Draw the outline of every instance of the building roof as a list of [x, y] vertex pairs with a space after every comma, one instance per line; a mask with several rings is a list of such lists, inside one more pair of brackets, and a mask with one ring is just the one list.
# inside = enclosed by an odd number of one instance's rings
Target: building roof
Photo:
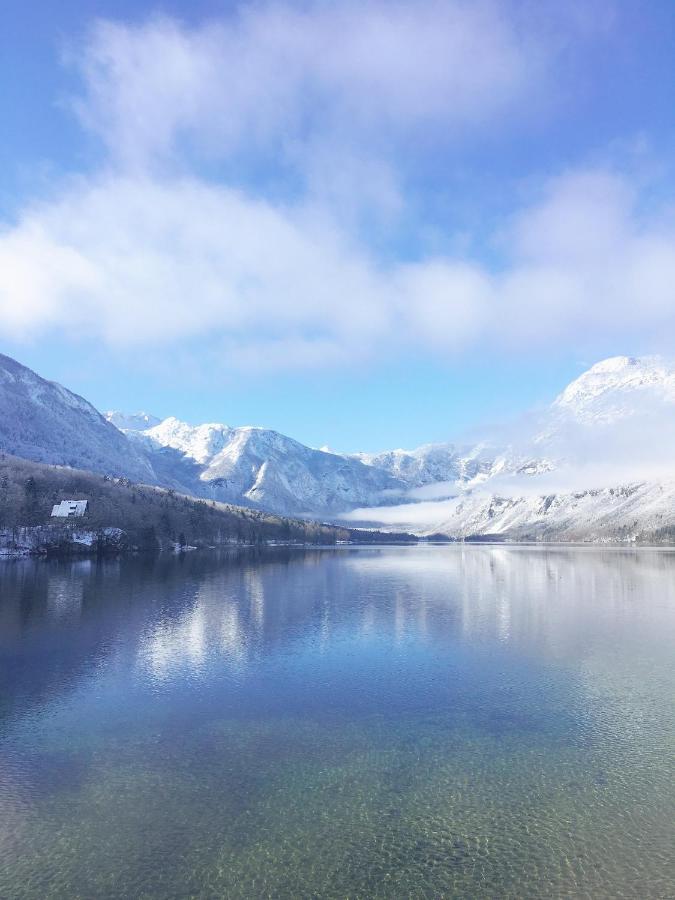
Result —
[[78, 517], [82, 516], [87, 512], [88, 500], [63, 500], [58, 504], [54, 505], [51, 513], [52, 517]]

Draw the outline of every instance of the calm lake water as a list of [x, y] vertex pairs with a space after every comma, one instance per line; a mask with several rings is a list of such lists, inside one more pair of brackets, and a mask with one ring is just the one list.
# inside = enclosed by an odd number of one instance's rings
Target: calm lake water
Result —
[[133, 898], [506, 897], [671, 898], [675, 896], [675, 554], [669, 551], [478, 546], [429, 546], [184, 556], [96, 562], [13, 562], [0, 565], [0, 898]]

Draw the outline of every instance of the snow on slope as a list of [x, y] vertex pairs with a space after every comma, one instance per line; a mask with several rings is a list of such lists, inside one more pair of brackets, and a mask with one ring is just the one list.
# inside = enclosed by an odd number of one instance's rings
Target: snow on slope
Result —
[[369, 465], [383, 469], [396, 477], [409, 487], [408, 496], [409, 500], [443, 497], [488, 483], [492, 479], [508, 474], [517, 475], [532, 475], [550, 471], [554, 464], [543, 454], [540, 448], [535, 449], [524, 441], [522, 449], [508, 444], [502, 446], [489, 442], [481, 442], [475, 445], [431, 444], [412, 450], [401, 450], [387, 451], [377, 454], [360, 454], [355, 457]]
[[412, 488], [443, 482], [467, 482], [481, 475], [486, 475], [491, 471], [499, 452], [488, 445], [465, 446], [449, 444], [429, 444], [413, 450], [398, 449], [374, 454], [363, 453], [354, 455], [355, 458], [366, 464], [386, 471]]
[[612, 422], [637, 414], [643, 402], [675, 405], [675, 369], [661, 358], [656, 356], [639, 358], [620, 356], [608, 359], [596, 364], [574, 381], [557, 397], [552, 406], [553, 413], [562, 412], [569, 413], [577, 420], [596, 424]]
[[386, 472], [343, 456], [307, 447], [275, 431], [251, 426], [235, 428], [216, 423], [192, 426], [175, 418], [168, 418], [159, 424], [140, 433], [128, 432], [129, 437], [146, 453], [164, 482], [205, 497], [255, 506], [277, 513], [291, 515], [311, 514], [317, 516], [334, 515], [360, 505], [386, 503], [390, 493], [401, 494], [407, 486]]
[[336, 517], [428, 533], [440, 531], [455, 536], [494, 534], [513, 537], [629, 536], [670, 525], [673, 496], [669, 476], [675, 472], [675, 367], [658, 357], [617, 357], [598, 363], [570, 384], [539, 417], [504, 446], [484, 441], [474, 445], [432, 444], [415, 449], [343, 456], [326, 449], [314, 450], [274, 431], [254, 427], [236, 428], [218, 424], [191, 426], [172, 417], [139, 432], [135, 419], [126, 434], [145, 452], [161, 482], [203, 496], [243, 503], [285, 514]]
[[31, 370], [8, 357], [0, 354], [0, 447], [8, 453], [38, 462], [64, 465], [106, 473], [125, 475], [135, 480], [154, 483], [156, 479], [150, 463], [134, 446], [87, 401], [56, 383], [45, 380]]
[[[457, 497], [428, 503], [421, 490], [408, 495], [424, 502], [379, 510], [357, 509], [348, 516], [349, 520], [458, 537], [495, 534], [521, 539], [524, 535], [564, 539], [612, 535], [616, 539], [672, 526], [675, 474], [675, 366], [659, 357], [617, 357], [598, 363], [570, 384], [517, 442], [496, 452], [473, 477], [461, 477], [461, 454], [448, 465], [447, 472], [459, 472], [455, 485]], [[428, 448], [410, 452], [396, 451], [398, 470], [409, 472], [415, 461], [420, 467]], [[384, 453], [385, 464], [392, 465]]]
[[440, 526], [439, 531], [461, 537], [476, 535], [503, 535], [513, 539], [544, 539], [602, 541], [644, 539], [662, 529], [675, 529], [675, 480], [664, 483], [648, 482], [549, 495], [512, 497], [503, 497], [478, 494], [458, 500]]
[[[478, 536], [505, 538], [513, 540], [558, 540], [609, 541], [643, 539], [653, 536], [661, 529], [672, 529], [675, 536], [675, 480], [664, 483], [650, 482], [554, 494], [507, 496], [481, 491], [471, 491], [452, 500], [435, 504], [436, 509], [419, 510], [423, 504], [394, 507], [391, 513], [388, 526], [428, 535], [443, 534], [459, 539]], [[372, 510], [356, 510], [351, 517], [354, 521], [377, 522]]]
[[[414, 488], [441, 482], [453, 482], [460, 488], [474, 487], [506, 473], [537, 475], [588, 457], [589, 446], [601, 454], [605, 444], [608, 455], [616, 454], [617, 438], [624, 444], [629, 436], [645, 443], [639, 429], [654, 427], [661, 437], [668, 429], [663, 419], [675, 411], [675, 369], [659, 357], [615, 357], [598, 363], [574, 381], [511, 443], [499, 445], [485, 440], [474, 445], [430, 444], [411, 450], [395, 450], [372, 454], [357, 454], [356, 458], [369, 465], [384, 469]], [[618, 428], [621, 422], [628, 423], [623, 431]], [[637, 429], [630, 420], [641, 420]], [[673, 427], [673, 444], [675, 448], [675, 421]]]
[[119, 429], [123, 431], [142, 431], [159, 424], [161, 420], [157, 417], [142, 411], [136, 413], [128, 414], [114, 410], [108, 410], [104, 415], [105, 419]]

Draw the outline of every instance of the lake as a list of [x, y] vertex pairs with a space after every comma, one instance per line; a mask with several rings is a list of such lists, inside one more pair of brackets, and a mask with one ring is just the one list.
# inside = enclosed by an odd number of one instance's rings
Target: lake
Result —
[[451, 545], [254, 551], [67, 562], [25, 560], [0, 564], [0, 898], [203, 898], [512, 897], [665, 898], [675, 896], [675, 557], [669, 550]]

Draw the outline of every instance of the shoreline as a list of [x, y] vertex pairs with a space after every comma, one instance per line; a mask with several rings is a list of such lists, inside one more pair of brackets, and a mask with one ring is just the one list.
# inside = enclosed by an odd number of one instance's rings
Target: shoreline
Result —
[[458, 549], [485, 547], [514, 550], [521, 549], [551, 550], [555, 549], [576, 550], [645, 550], [669, 552], [675, 551], [675, 544], [658, 544], [629, 541], [500, 541], [468, 540], [426, 541], [422, 539], [417, 541], [340, 541], [335, 543], [286, 541], [240, 542], [229, 542], [213, 545], [166, 546], [160, 547], [118, 546], [101, 546], [96, 543], [73, 542], [66, 545], [54, 546], [41, 545], [30, 547], [0, 547], [0, 563], [24, 560], [54, 560], [103, 559], [155, 555], [185, 556], [192, 553], [206, 553], [251, 550], [265, 551], [277, 549], [296, 550], [322, 550], [369, 549], [399, 547], [452, 547]]

